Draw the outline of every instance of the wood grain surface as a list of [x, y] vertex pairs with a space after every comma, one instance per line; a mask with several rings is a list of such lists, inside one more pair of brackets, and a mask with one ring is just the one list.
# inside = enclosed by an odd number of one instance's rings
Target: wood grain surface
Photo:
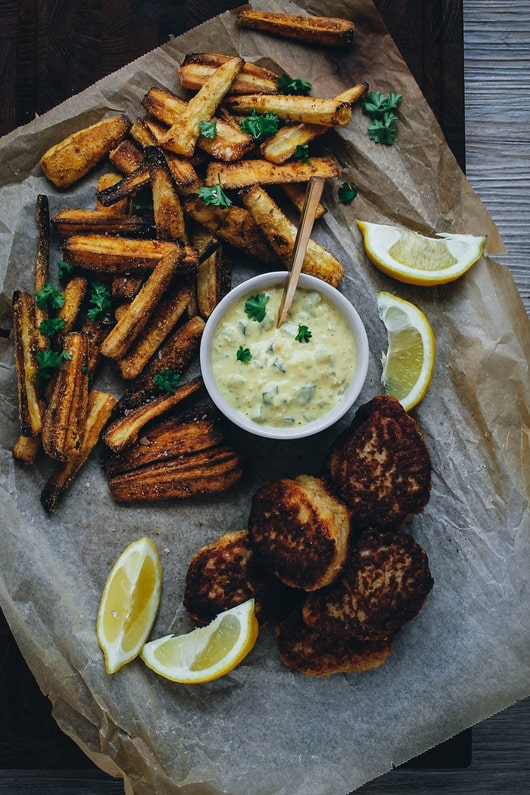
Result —
[[[509, 253], [498, 259], [511, 268], [527, 309], [530, 313], [530, 268], [526, 260], [530, 212], [529, 124], [524, 100], [530, 93], [530, 0], [513, 0], [508, 4], [477, 0], [375, 0], [378, 7], [411, 70], [437, 116], [452, 149], [498, 225]], [[169, 38], [226, 9], [240, 6], [240, 1], [198, 0], [179, 2], [168, 0], [2, 0], [0, 7], [0, 135], [18, 127]], [[0, 613], [0, 794], [87, 795], [123, 793], [123, 786], [96, 770], [72, 741], [64, 736], [53, 721], [48, 700], [41, 694]], [[529, 792], [530, 756], [530, 700], [525, 700], [474, 728], [471, 765], [469, 756], [471, 733], [465, 733], [433, 756], [380, 778], [358, 790], [375, 795], [404, 792], [429, 795], [433, 792], [522, 795]]]

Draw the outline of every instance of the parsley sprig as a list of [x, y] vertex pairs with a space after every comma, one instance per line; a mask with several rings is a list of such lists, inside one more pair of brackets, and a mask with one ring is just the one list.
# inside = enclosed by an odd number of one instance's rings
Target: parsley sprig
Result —
[[351, 183], [343, 182], [338, 191], [338, 197], [339, 201], [343, 204], [349, 204], [357, 195], [357, 188]]
[[45, 336], [51, 337], [57, 334], [65, 327], [65, 321], [62, 317], [46, 318], [40, 322], [39, 327], [40, 332]]
[[361, 106], [364, 114], [370, 117], [372, 120], [368, 127], [368, 135], [374, 142], [386, 145], [392, 145], [396, 137], [397, 130], [396, 125], [399, 118], [397, 114], [399, 105], [402, 100], [402, 95], [395, 92], [386, 95], [378, 91], [370, 91], [361, 101]]
[[198, 189], [198, 194], [200, 198], [202, 198], [206, 205], [212, 205], [227, 208], [231, 206], [232, 202], [222, 189], [220, 174], [218, 171], [218, 182], [216, 186], [210, 187], [204, 186]]
[[206, 138], [214, 139], [217, 134], [217, 123], [215, 119], [210, 120], [204, 120], [200, 121], [199, 126], [199, 131], [202, 136]]
[[104, 283], [95, 281], [91, 283], [90, 308], [88, 309], [87, 316], [89, 320], [93, 321], [109, 312], [112, 306], [112, 301], [109, 287]]
[[59, 352], [47, 349], [37, 351], [36, 355], [37, 367], [35, 375], [36, 381], [38, 386], [42, 386], [51, 379], [57, 369], [62, 366], [64, 362], [71, 359], [71, 354], [63, 350]]
[[309, 161], [310, 156], [309, 151], [309, 144], [302, 144], [304, 145], [298, 144], [296, 147], [294, 154], [294, 158], [300, 160], [305, 163]]
[[279, 118], [276, 114], [270, 113], [260, 115], [254, 110], [251, 115], [246, 117], [240, 122], [240, 126], [243, 132], [251, 134], [256, 141], [260, 141], [275, 134], [278, 130], [280, 122]]
[[249, 297], [245, 302], [244, 307], [245, 312], [249, 319], [259, 322], [263, 321], [266, 315], [266, 306], [270, 299], [270, 296], [265, 293], [260, 293]]
[[238, 361], [244, 362], [248, 362], [252, 359], [252, 355], [250, 350], [248, 347], [244, 348], [244, 347], [240, 345], [236, 353], [236, 357]]
[[312, 337], [312, 333], [306, 325], [299, 324], [298, 328], [298, 332], [295, 338], [295, 340], [301, 343], [308, 343]]
[[36, 304], [40, 309], [57, 310], [61, 308], [64, 304], [64, 294], [50, 283], [46, 283], [41, 289], [36, 292]]
[[291, 78], [286, 74], [282, 74], [278, 80], [278, 92], [281, 94], [286, 94], [307, 95], [311, 90], [312, 86], [311, 82], [306, 81], [301, 78]]
[[180, 375], [177, 371], [169, 369], [165, 369], [154, 375], [153, 382], [155, 385], [161, 392], [173, 394], [176, 390], [178, 384], [180, 380]]

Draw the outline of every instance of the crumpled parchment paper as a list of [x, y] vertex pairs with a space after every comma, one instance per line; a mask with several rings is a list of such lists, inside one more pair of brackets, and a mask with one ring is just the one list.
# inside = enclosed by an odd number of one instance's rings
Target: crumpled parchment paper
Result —
[[[382, 288], [418, 304], [429, 318], [437, 339], [437, 363], [430, 391], [414, 413], [433, 457], [433, 493], [426, 510], [406, 527], [427, 551], [436, 585], [421, 613], [399, 634], [392, 657], [379, 669], [362, 675], [314, 679], [284, 669], [274, 651], [271, 627], [262, 629], [256, 647], [242, 665], [222, 679], [202, 686], [181, 686], [158, 678], [138, 660], [108, 677], [95, 636], [95, 619], [102, 588], [114, 559], [130, 541], [148, 534], [160, 550], [164, 575], [161, 608], [151, 637], [191, 627], [181, 603], [186, 566], [196, 549], [225, 531], [246, 526], [252, 492], [270, 476], [321, 472], [327, 447], [350, 418], [318, 437], [285, 445], [253, 438], [239, 439], [247, 455], [246, 478], [235, 490], [221, 497], [140, 507], [113, 505], [97, 457], [92, 456], [54, 516], [44, 515], [38, 496], [51, 466], [42, 459], [29, 471], [13, 463], [11, 449], [18, 433], [12, 340], [0, 339], [0, 499], [3, 521], [0, 567], [0, 605], [43, 692], [50, 697], [57, 722], [101, 768], [124, 779], [126, 793], [342, 795], [530, 693], [529, 495], [530, 491], [529, 378], [530, 325], [509, 272], [486, 256], [458, 282], [438, 288], [410, 288], [384, 277], [367, 262], [354, 218], [404, 224], [423, 232], [454, 231], [487, 234], [489, 254], [504, 250], [495, 226], [458, 167], [429, 108], [369, 0], [300, 3], [312, 13], [350, 17], [358, 24], [355, 45], [346, 52], [328, 52], [238, 29], [233, 14], [226, 13], [149, 54], [0, 141], [0, 327], [9, 328], [11, 295], [15, 288], [32, 290], [37, 237], [34, 214], [37, 193], [48, 194], [52, 216], [61, 207], [93, 206], [97, 171], [67, 192], [56, 191], [42, 175], [37, 161], [47, 148], [71, 132], [117, 111], [142, 116], [141, 97], [154, 84], [179, 92], [177, 65], [188, 51], [232, 52], [312, 81], [314, 95], [330, 96], [363, 79], [374, 89], [403, 94], [398, 137], [392, 148], [368, 141], [367, 120], [358, 108], [349, 126], [331, 134], [325, 146], [340, 160], [344, 175], [360, 192], [350, 207], [337, 202], [338, 183], [326, 185], [327, 216], [319, 222], [313, 236], [336, 254], [347, 270], [341, 289], [352, 299], [366, 325], [371, 345], [370, 372], [359, 404], [380, 392], [380, 355], [386, 348], [386, 333], [377, 315], [375, 293]], [[255, 5], [280, 11], [276, 2]], [[99, 386], [113, 387], [112, 373]], [[299, 10], [298, 6], [281, 4], [281, 10]]]

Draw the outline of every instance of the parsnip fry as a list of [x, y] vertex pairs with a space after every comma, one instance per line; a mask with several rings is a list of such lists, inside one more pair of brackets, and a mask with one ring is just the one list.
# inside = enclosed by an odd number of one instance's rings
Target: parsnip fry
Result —
[[109, 153], [109, 161], [124, 175], [128, 175], [137, 171], [144, 163], [144, 154], [141, 147], [138, 146], [135, 141], [128, 138], [123, 141]]
[[[216, 118], [216, 138], [210, 138], [200, 135], [197, 142], [199, 148], [215, 159], [226, 161], [237, 160], [254, 147], [254, 140], [252, 136], [234, 128], [220, 120]], [[158, 120], [169, 126], [175, 124], [179, 116], [186, 107], [186, 103], [182, 100], [164, 89], [152, 88], [145, 96], [142, 101], [145, 109]]]
[[104, 356], [114, 359], [121, 359], [148, 322], [156, 308], [159, 301], [168, 287], [176, 272], [178, 261], [173, 251], [162, 258], [151, 274], [104, 341], [101, 347], [101, 352]]
[[136, 295], [144, 280], [142, 276], [137, 276], [121, 275], [112, 277], [111, 288], [112, 296], [117, 299], [130, 300]]
[[183, 286], [167, 298], [161, 301], [155, 312], [144, 329], [143, 333], [129, 348], [127, 354], [117, 361], [121, 376], [127, 380], [136, 379], [183, 315], [192, 296], [192, 292], [190, 286]]
[[199, 312], [202, 317], [207, 319], [219, 302], [230, 290], [231, 282], [231, 265], [229, 257], [223, 248], [219, 247], [199, 265], [197, 276], [197, 303]]
[[105, 206], [109, 206], [124, 199], [133, 196], [148, 185], [150, 181], [150, 176], [147, 162], [143, 162], [135, 170], [129, 173], [119, 182], [96, 193], [96, 197], [99, 202]]
[[80, 276], [74, 276], [66, 285], [63, 291], [64, 299], [64, 303], [57, 315], [64, 321], [64, 325], [60, 332], [59, 337], [61, 339], [72, 330], [75, 323], [78, 317], [81, 306], [87, 290], [87, 280]]
[[351, 118], [352, 112], [350, 104], [332, 98], [328, 99], [297, 95], [279, 95], [252, 94], [241, 96], [227, 97], [225, 101], [229, 110], [236, 115], [243, 115], [250, 114], [254, 111], [259, 114], [273, 113], [282, 119], [290, 121], [329, 126], [342, 126], [348, 124]]
[[17, 377], [18, 407], [20, 433], [25, 436], [35, 436], [41, 432], [42, 424], [41, 407], [37, 391], [35, 376], [37, 369], [36, 353], [39, 348], [35, 323], [35, 304], [32, 294], [21, 291], [15, 291], [13, 295], [13, 327], [15, 358]]
[[96, 191], [96, 210], [107, 215], [129, 215], [130, 209], [130, 203], [128, 198], [125, 198], [107, 207], [104, 206], [97, 198], [97, 193], [121, 181], [123, 175], [113, 172], [107, 172], [98, 179]]
[[64, 350], [68, 357], [58, 371], [54, 387], [43, 418], [42, 435], [43, 448], [49, 456], [60, 461], [65, 461], [79, 450], [83, 437], [86, 422], [88, 399], [88, 383], [86, 340], [82, 333], [72, 331], [64, 338]]
[[[48, 197], [44, 195], [38, 195], [36, 206], [36, 217], [38, 229], [38, 243], [35, 276], [35, 293], [41, 290], [49, 280], [49, 259], [50, 237], [50, 227], [49, 206]], [[47, 310], [35, 305], [35, 325], [37, 336], [37, 344], [40, 349], [44, 349], [48, 346], [48, 342], [44, 336], [40, 331], [40, 325], [43, 320], [47, 319], [48, 315]]]
[[194, 152], [200, 133], [200, 122], [210, 120], [222, 100], [229, 89], [232, 82], [243, 65], [243, 58], [235, 57], [228, 60], [217, 68], [200, 89], [190, 100], [175, 122], [170, 128], [162, 141], [163, 146], [173, 152], [190, 157]]
[[288, 182], [307, 182], [311, 177], [334, 178], [339, 176], [341, 169], [334, 157], [311, 157], [307, 162], [295, 161], [279, 165], [263, 160], [245, 160], [230, 164], [210, 163], [207, 169], [205, 181], [206, 186], [215, 186], [219, 181], [222, 187], [228, 189], [234, 189], [256, 184], [280, 184]]
[[53, 512], [66, 491], [88, 458], [98, 441], [101, 433], [109, 420], [116, 401], [113, 395], [93, 389], [88, 396], [88, 410], [86, 424], [81, 444], [77, 453], [71, 456], [63, 463], [58, 466], [49, 478], [41, 493], [41, 501], [43, 506], [48, 513]]
[[[294, 206], [295, 206], [299, 213], [302, 213], [303, 208], [306, 196], [306, 185], [298, 183], [285, 183], [282, 187], [282, 189]], [[327, 211], [323, 204], [319, 203], [315, 216], [316, 219], [321, 218]]]
[[121, 452], [127, 445], [132, 444], [136, 441], [141, 430], [150, 422], [166, 413], [177, 406], [184, 400], [197, 392], [203, 385], [202, 377], [197, 377], [177, 387], [173, 394], [163, 395], [153, 399], [131, 411], [126, 415], [118, 418], [109, 425], [104, 434], [103, 439], [106, 445], [114, 452]]
[[344, 18], [304, 15], [299, 15], [287, 13], [262, 11], [245, 8], [238, 13], [238, 23], [242, 26], [280, 37], [299, 41], [318, 46], [343, 47], [351, 45], [354, 37], [355, 29], [354, 23]]
[[[219, 66], [229, 60], [230, 56], [214, 53], [194, 53], [186, 55], [179, 68], [179, 79], [182, 87], [196, 91], [200, 88]], [[249, 62], [245, 62], [239, 74], [235, 77], [229, 89], [227, 94], [277, 93], [277, 86], [278, 76], [269, 70]]]
[[39, 451], [41, 446], [41, 439], [40, 435], [32, 436], [28, 436], [20, 435], [14, 445], [12, 450], [13, 458], [18, 461], [29, 466], [35, 463]]
[[125, 115], [119, 114], [101, 121], [95, 124], [74, 133], [49, 149], [42, 157], [40, 161], [41, 167], [47, 178], [55, 185], [60, 188], [67, 188], [83, 177], [97, 165], [126, 135], [130, 127], [130, 122]]
[[[98, 234], [149, 237], [154, 235], [154, 225], [149, 219], [138, 216], [132, 216], [109, 211], [113, 207], [109, 207], [102, 210], [94, 209], [62, 209], [52, 219], [53, 224], [60, 237], [64, 239], [72, 235], [89, 234]], [[121, 201], [127, 202], [127, 198]]]
[[198, 261], [197, 251], [189, 246], [183, 246], [177, 243], [150, 239], [145, 240], [92, 234], [72, 236], [65, 241], [62, 252], [65, 261], [84, 270], [110, 275], [125, 274], [140, 274], [147, 271], [152, 271], [164, 255], [173, 253], [179, 264], [179, 273], [186, 275], [196, 272]]
[[[258, 224], [281, 260], [287, 268], [290, 263], [297, 231], [295, 227], [271, 198], [261, 187], [256, 185], [249, 188], [243, 189], [240, 193], [243, 202]], [[318, 277], [334, 286], [338, 285], [344, 273], [343, 267], [333, 255], [311, 239], [309, 242], [302, 270], [307, 273]]]
[[145, 151], [149, 168], [153, 202], [153, 207], [157, 238], [164, 240], [177, 240], [185, 243], [187, 237], [184, 214], [181, 202], [177, 192], [166, 161], [158, 147], [148, 146]]

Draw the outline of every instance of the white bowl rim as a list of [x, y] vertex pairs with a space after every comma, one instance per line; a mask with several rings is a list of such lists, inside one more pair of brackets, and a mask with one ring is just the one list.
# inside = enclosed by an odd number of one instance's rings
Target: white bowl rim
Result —
[[334, 424], [351, 408], [361, 391], [367, 376], [370, 355], [368, 339], [365, 327], [356, 309], [347, 297], [335, 287], [314, 276], [302, 272], [298, 283], [300, 288], [320, 292], [341, 311], [347, 322], [356, 344], [356, 365], [354, 375], [343, 395], [342, 399], [327, 413], [321, 417], [306, 424], [293, 427], [278, 427], [254, 422], [232, 406], [219, 391], [212, 371], [209, 353], [213, 336], [218, 324], [230, 305], [243, 296], [255, 291], [285, 284], [289, 273], [285, 271], [271, 271], [250, 277], [231, 289], [216, 306], [207, 321], [202, 336], [200, 346], [200, 366], [205, 387], [215, 405], [235, 425], [251, 434], [266, 438], [280, 440], [292, 440], [304, 438], [317, 434]]

